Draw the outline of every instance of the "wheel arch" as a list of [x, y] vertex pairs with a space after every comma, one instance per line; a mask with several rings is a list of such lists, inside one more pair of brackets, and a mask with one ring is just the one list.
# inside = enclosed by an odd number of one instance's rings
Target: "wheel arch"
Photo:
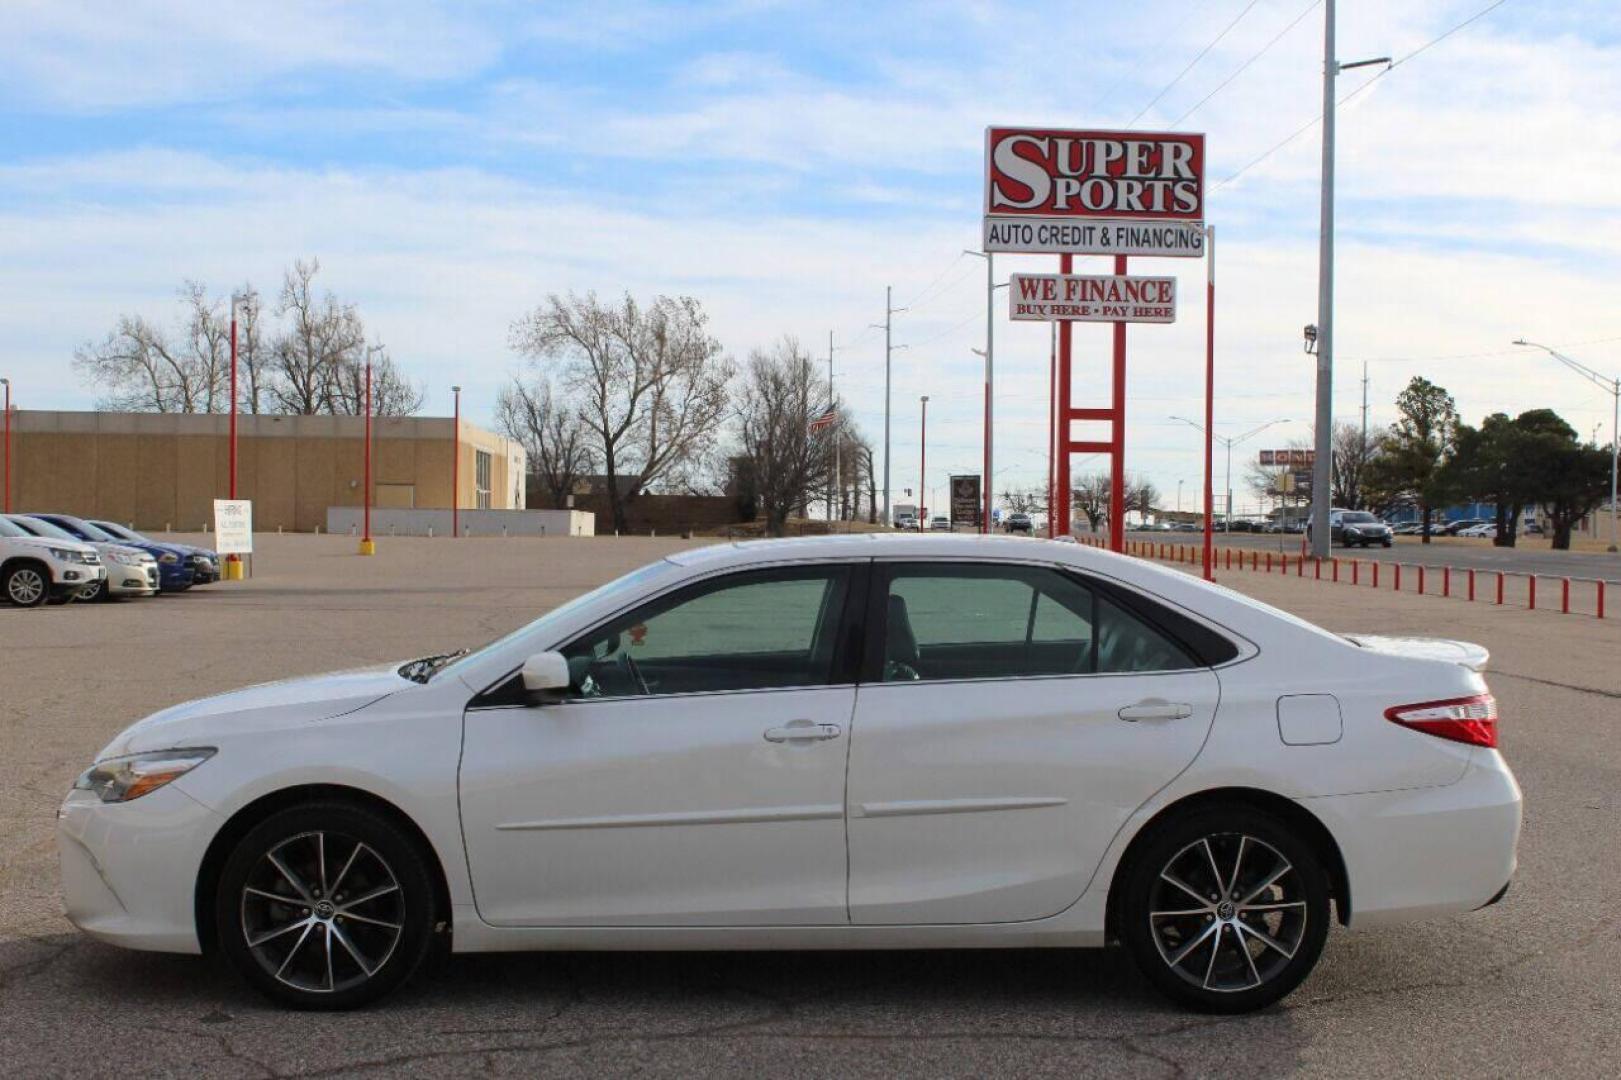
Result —
[[1106, 928], [1110, 939], [1117, 938], [1119, 893], [1127, 870], [1136, 854], [1166, 822], [1185, 814], [1217, 805], [1241, 805], [1275, 816], [1299, 830], [1328, 871], [1330, 897], [1334, 900], [1337, 922], [1349, 926], [1352, 910], [1348, 873], [1337, 841], [1319, 818], [1297, 801], [1262, 789], [1242, 787], [1224, 787], [1198, 792], [1184, 797], [1161, 809], [1135, 833], [1116, 865], [1110, 882], [1106, 911]]
[[380, 813], [405, 831], [427, 856], [432, 873], [437, 913], [435, 932], [449, 933], [452, 910], [447, 876], [439, 853], [418, 824], [395, 804], [372, 792], [348, 785], [325, 783], [312, 783], [283, 788], [259, 797], [236, 811], [218, 831], [210, 842], [200, 865], [194, 890], [194, 918], [199, 945], [205, 954], [212, 954], [218, 946], [214, 897], [224, 865], [234, 847], [253, 828], [272, 815], [286, 809], [314, 801], [341, 801]]

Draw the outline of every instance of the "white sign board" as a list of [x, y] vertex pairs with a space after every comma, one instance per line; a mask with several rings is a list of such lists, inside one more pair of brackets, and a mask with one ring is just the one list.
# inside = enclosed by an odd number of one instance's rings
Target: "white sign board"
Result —
[[216, 500], [214, 506], [215, 550], [221, 554], [251, 554], [253, 550], [252, 543], [252, 512], [250, 500]]
[[989, 252], [1017, 253], [1185, 257], [1202, 257], [1205, 252], [1204, 224], [1197, 222], [1142, 222], [1123, 220], [1099, 220], [1079, 221], [1062, 219], [985, 217], [982, 250]]
[[1172, 323], [1176, 316], [1176, 279], [1172, 277], [1107, 275], [1013, 274], [1009, 290], [1010, 318], [1015, 321], [1062, 321]]
[[1142, 256], [1201, 257], [1204, 253], [1204, 192], [1205, 146], [1203, 134], [998, 127], [987, 128], [983, 249], [987, 252]]

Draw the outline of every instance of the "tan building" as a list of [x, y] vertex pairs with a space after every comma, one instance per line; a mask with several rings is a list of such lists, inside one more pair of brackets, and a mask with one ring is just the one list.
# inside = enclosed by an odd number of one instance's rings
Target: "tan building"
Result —
[[[229, 419], [227, 415], [15, 411], [12, 428], [12, 510], [53, 511], [125, 522], [144, 529], [200, 530], [212, 521], [212, 501], [229, 494]], [[361, 506], [364, 471], [364, 419], [359, 417], [242, 415], [238, 417], [238, 498], [253, 500], [255, 530], [311, 531], [326, 524], [328, 507]], [[462, 421], [458, 433], [451, 418], [410, 417], [373, 419], [373, 507], [450, 508], [452, 500], [452, 454], [456, 458], [458, 506], [465, 509], [523, 509], [526, 454], [518, 443]]]

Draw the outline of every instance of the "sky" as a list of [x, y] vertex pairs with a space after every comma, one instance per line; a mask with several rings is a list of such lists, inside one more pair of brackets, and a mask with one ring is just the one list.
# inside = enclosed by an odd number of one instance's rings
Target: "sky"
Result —
[[[190, 278], [223, 295], [244, 281], [271, 295], [294, 258], [319, 257], [325, 286], [358, 306], [371, 332], [427, 391], [426, 413], [449, 414], [451, 383], [461, 383], [465, 416], [489, 424], [498, 389], [527, 366], [507, 345], [510, 324], [554, 292], [696, 296], [733, 358], [792, 334], [824, 361], [832, 331], [836, 385], [883, 455], [885, 287], [894, 301], [890, 479], [895, 502], [918, 485], [920, 395], [929, 394], [928, 483], [938, 504], [949, 473], [980, 471], [986, 263], [961, 252], [978, 246], [987, 124], [1201, 131], [1208, 135], [1207, 220], [1216, 227], [1216, 431], [1229, 437], [1286, 418], [1234, 452], [1234, 488], [1252, 451], [1308, 437], [1315, 371], [1300, 332], [1316, 315], [1323, 9], [1311, 0], [1143, 0], [1137, 3], [867, 2], [565, 3], [284, 0], [280, 3], [0, 1], [0, 364], [22, 408], [90, 409], [98, 395], [70, 370], [74, 347], [105, 335], [122, 313], [176, 319], [175, 289]], [[1420, 374], [1453, 392], [1464, 420], [1551, 406], [1584, 436], [1610, 442], [1610, 397], [1514, 338], [1547, 343], [1608, 374], [1621, 369], [1621, 7], [1610, 0], [1507, 0], [1432, 46], [1492, 0], [1363, 0], [1339, 4], [1339, 59], [1391, 56], [1404, 62], [1341, 73], [1338, 119], [1335, 416], [1360, 420], [1365, 361], [1370, 422], [1388, 423], [1406, 380]], [[1190, 259], [1139, 259], [1130, 269], [1179, 277], [1178, 323], [1129, 329], [1127, 469], [1156, 483], [1167, 506], [1199, 507], [1201, 435], [1172, 416], [1202, 416], [1206, 264]], [[996, 490], [1044, 484], [1049, 328], [1007, 321], [1005, 293], [996, 294]], [[1108, 327], [1076, 330], [1076, 404], [1108, 404]], [[995, 273], [1056, 270], [1055, 256], [998, 256]]]

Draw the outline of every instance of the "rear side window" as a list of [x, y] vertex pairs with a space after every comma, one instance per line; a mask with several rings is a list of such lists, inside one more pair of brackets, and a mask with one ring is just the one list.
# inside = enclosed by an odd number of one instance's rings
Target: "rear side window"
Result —
[[1182, 670], [1203, 666], [1197, 653], [1109, 589], [1099, 589], [1055, 569], [1015, 565], [945, 563], [888, 565], [879, 579], [876, 614], [885, 627], [877, 651], [882, 682], [1026, 677], [1048, 675], [1122, 674]]

